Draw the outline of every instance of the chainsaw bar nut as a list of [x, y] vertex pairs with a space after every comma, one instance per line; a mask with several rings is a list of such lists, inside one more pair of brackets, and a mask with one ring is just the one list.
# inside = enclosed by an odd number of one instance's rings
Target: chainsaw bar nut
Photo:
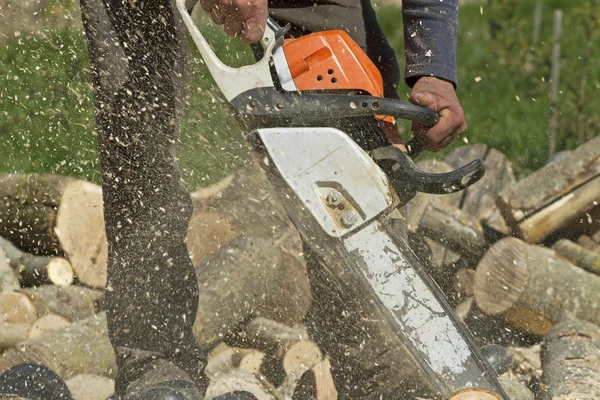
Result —
[[338, 206], [342, 203], [343, 197], [341, 193], [335, 190], [331, 190], [327, 195], [326, 199], [327, 203], [330, 207], [336, 207]]
[[341, 221], [343, 226], [346, 228], [350, 228], [351, 227], [357, 222], [358, 218], [356, 212], [352, 211], [347, 211], [343, 213]]

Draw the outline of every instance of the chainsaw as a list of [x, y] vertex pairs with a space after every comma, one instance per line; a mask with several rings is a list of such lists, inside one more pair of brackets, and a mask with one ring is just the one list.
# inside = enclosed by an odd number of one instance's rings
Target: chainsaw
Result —
[[[479, 159], [450, 173], [434, 174], [419, 171], [412, 160], [423, 148], [415, 139], [408, 143], [406, 152], [390, 144], [383, 133], [369, 138], [356, 134], [357, 121], [394, 124], [396, 118], [408, 119], [430, 127], [437, 123], [439, 117], [433, 110], [403, 101], [383, 97], [383, 85], [380, 73], [362, 49], [344, 31], [334, 30], [315, 33], [293, 39], [285, 38], [288, 27], [281, 27], [269, 17], [261, 43], [262, 57], [254, 64], [234, 69], [221, 62], [194, 23], [183, 0], [177, 0], [177, 6], [183, 20], [216, 84], [249, 134], [247, 138], [290, 218], [303, 238], [322, 259], [324, 264], [336, 265], [365, 296], [365, 302], [398, 340], [393, 345], [401, 348], [404, 360], [412, 362], [419, 378], [434, 396], [449, 399], [509, 399], [497, 378], [498, 371], [476, 346], [470, 334], [447, 303], [443, 294], [418, 261], [405, 240], [392, 226], [390, 214], [413, 198], [417, 192], [444, 194], [460, 191], [478, 181], [484, 175], [484, 163]], [[479, 397], [463, 397], [475, 394]]]

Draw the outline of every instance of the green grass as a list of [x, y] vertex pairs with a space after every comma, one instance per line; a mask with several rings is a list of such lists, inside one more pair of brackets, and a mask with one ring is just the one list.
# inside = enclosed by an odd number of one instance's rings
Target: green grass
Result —
[[[88, 62], [83, 34], [62, 29], [45, 37], [14, 38], [3, 43], [0, 48], [0, 76], [3, 83], [0, 87], [0, 171], [49, 172], [76, 176], [97, 181], [99, 177], [93, 109]], [[522, 17], [513, 31], [515, 38], [500, 38], [500, 42], [494, 43], [490, 40], [487, 10], [481, 15], [479, 5], [461, 6], [458, 56], [459, 96], [465, 110], [469, 128], [467, 136], [469, 142], [483, 142], [504, 152], [512, 160], [516, 171], [521, 175], [528, 173], [544, 164], [547, 158], [547, 132], [549, 109], [549, 66], [547, 62], [535, 62], [536, 67], [530, 74], [522, 71], [533, 12], [533, 0], [515, 2], [515, 12]], [[180, 150], [180, 163], [185, 181], [192, 187], [209, 184], [235, 169], [245, 152], [241, 133], [196, 53], [189, 102], [183, 123]], [[572, 124], [572, 105], [582, 67], [583, 33], [578, 17], [574, 13], [577, 2], [550, 0], [545, 2], [541, 43], [536, 50], [536, 57], [548, 58], [551, 33], [552, 9], [559, 6], [564, 9], [563, 66], [559, 147], [570, 148], [577, 144], [568, 133]], [[204, 32], [227, 62], [236, 65], [248, 63], [252, 58], [247, 46], [235, 39], [227, 39], [217, 28], [203, 27]], [[400, 9], [387, 9], [378, 13], [381, 24], [403, 65], [403, 47]], [[600, 109], [600, 78], [599, 57], [594, 56], [584, 109], [592, 121], [597, 118], [592, 112]], [[504, 53], [496, 51], [499, 43], [512, 45]], [[459, 140], [440, 156], [465, 142]], [[600, 48], [600, 42], [596, 36], [594, 48]], [[409, 88], [401, 87], [400, 92], [405, 95]], [[597, 130], [590, 129], [590, 135], [597, 136]]]

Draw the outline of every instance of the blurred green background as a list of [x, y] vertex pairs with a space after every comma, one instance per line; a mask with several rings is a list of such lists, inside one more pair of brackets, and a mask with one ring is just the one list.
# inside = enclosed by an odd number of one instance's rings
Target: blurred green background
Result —
[[[559, 8], [563, 11], [560, 93], [558, 104], [557, 150], [569, 150], [600, 132], [600, 71], [599, 65], [600, 31], [598, 1], [543, 0], [541, 30], [537, 44], [532, 38], [535, 0], [489, 0], [461, 2], [458, 58], [459, 85], [458, 94], [465, 110], [469, 129], [464, 139], [460, 139], [441, 154], [428, 156], [440, 157], [465, 142], [483, 142], [502, 151], [512, 160], [515, 171], [521, 177], [545, 164], [548, 158], [547, 135], [550, 107], [550, 73], [553, 11]], [[42, 1], [35, 18], [31, 15], [17, 24], [5, 23], [0, 31], [0, 170], [7, 172], [50, 172], [81, 177], [98, 182], [99, 176], [89, 65], [76, 4], [73, 0]], [[242, 136], [196, 53], [189, 102], [182, 130], [180, 161], [184, 178], [191, 188], [210, 184], [232, 171], [244, 156]], [[217, 51], [229, 63], [241, 65], [252, 60], [248, 48], [238, 40], [226, 38], [218, 28], [201, 23], [203, 30]], [[401, 9], [387, 2], [375, 4], [382, 27], [403, 65], [403, 45]], [[7, 23], [31, 11], [13, 8], [14, 18], [4, 15]], [[408, 88], [400, 87], [402, 98], [407, 98]], [[408, 136], [408, 124], [402, 124], [403, 132]]]

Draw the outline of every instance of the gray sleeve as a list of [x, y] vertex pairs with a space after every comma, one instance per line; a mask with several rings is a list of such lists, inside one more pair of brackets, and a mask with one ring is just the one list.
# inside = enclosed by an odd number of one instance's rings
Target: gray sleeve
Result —
[[406, 66], [404, 80], [411, 88], [420, 76], [433, 76], [444, 79], [453, 83], [457, 87], [456, 56], [458, 17], [458, 0], [402, 0], [405, 44]]

